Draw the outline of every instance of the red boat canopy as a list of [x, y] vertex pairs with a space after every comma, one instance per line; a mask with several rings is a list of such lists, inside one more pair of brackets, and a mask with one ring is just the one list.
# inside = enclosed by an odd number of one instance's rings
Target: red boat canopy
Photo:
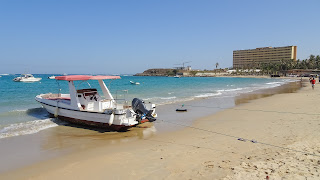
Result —
[[110, 79], [121, 79], [120, 76], [96, 76], [80, 75], [69, 75], [67, 76], [59, 76], [55, 77], [55, 79], [60, 80], [72, 81], [81, 80], [93, 80]]

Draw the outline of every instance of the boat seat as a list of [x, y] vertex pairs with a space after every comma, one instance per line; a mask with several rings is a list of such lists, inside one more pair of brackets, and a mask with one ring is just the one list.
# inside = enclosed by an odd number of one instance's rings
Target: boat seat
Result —
[[98, 89], [92, 88], [88, 89], [81, 89], [77, 90], [77, 93], [82, 94], [83, 94], [83, 98], [85, 99], [90, 98], [88, 99], [97, 101], [100, 97], [97, 90]]
[[90, 89], [81, 89], [77, 90], [77, 93], [81, 93], [92, 92], [97, 92], [97, 89], [93, 88], [88, 88]]

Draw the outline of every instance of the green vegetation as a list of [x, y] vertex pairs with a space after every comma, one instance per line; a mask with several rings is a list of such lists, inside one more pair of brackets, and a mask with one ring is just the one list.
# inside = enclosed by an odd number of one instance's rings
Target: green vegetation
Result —
[[174, 76], [180, 71], [175, 69], [169, 69], [171, 70], [167, 70], [166, 73], [167, 76]]
[[[309, 59], [301, 60], [294, 61], [293, 59], [289, 60], [280, 60], [280, 62], [273, 62], [258, 64], [254, 62], [251, 64], [241, 68], [236, 68], [236, 74], [281, 74], [279, 73], [286, 74], [287, 70], [298, 69], [304, 69], [304, 70], [308, 69], [312, 70], [316, 69], [320, 70], [320, 56], [310, 55]], [[255, 72], [256, 69], [260, 69], [260, 73]], [[251, 70], [250, 72], [245, 71], [248, 69], [252, 69]]]
[[191, 76], [195, 76], [198, 72], [199, 71], [191, 71], [190, 74]]

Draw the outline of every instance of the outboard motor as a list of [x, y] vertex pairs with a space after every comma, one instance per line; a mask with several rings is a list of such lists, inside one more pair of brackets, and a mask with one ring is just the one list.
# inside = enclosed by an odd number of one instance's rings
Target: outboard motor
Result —
[[146, 117], [146, 119], [147, 119], [151, 122], [155, 121], [156, 119], [152, 116], [153, 110], [147, 110], [143, 101], [137, 98], [134, 98], [132, 102], [132, 108], [135, 113], [137, 113], [137, 119], [141, 120], [142, 117]]

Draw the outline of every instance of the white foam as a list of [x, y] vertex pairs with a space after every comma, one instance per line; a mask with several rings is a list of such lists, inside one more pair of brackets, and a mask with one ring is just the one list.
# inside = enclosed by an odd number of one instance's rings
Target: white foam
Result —
[[[233, 97], [239, 94], [245, 93], [249, 93], [257, 90], [273, 88], [291, 82], [297, 81], [298, 80], [286, 79], [280, 79], [277, 81], [272, 81], [261, 83], [251, 83], [245, 86], [245, 84], [241, 85], [240, 87], [237, 85], [231, 83], [227, 85], [226, 86], [225, 88], [221, 88], [221, 86], [219, 90], [214, 89], [210, 89], [204, 90], [198, 94], [191, 94], [195, 92], [187, 93], [182, 93], [184, 94], [173, 92], [166, 92], [171, 97], [162, 97], [156, 96], [152, 97], [144, 98], [145, 101], [150, 101], [157, 104], [158, 105], [162, 105], [181, 102], [193, 100], [199, 98], [207, 98], [214, 97], [212, 98], [229, 97]], [[175, 95], [177, 96], [172, 96]]]
[[217, 92], [230, 92], [243, 90], [243, 88], [237, 88], [235, 89], [227, 89], [217, 90]]
[[176, 99], [176, 97], [174, 96], [172, 97], [163, 97], [159, 98], [165, 100]]
[[201, 94], [194, 97], [201, 98], [210, 97], [214, 96], [218, 96], [222, 94], [223, 93], [220, 92], [216, 93], [209, 93]]
[[171, 96], [173, 97], [159, 97], [145, 98], [142, 100], [147, 101], [151, 101], [164, 100], [169, 100], [178, 98], [175, 96]]
[[270, 82], [265, 84], [271, 85], [278, 84], [283, 84], [280, 82]]
[[26, 112], [28, 110], [26, 109], [24, 110], [12, 110], [8, 112]]
[[24, 135], [29, 134], [33, 134], [45, 129], [57, 126], [59, 125], [54, 122], [54, 119], [49, 118], [47, 119], [41, 120], [37, 120], [20, 123], [12, 124], [4, 127], [0, 129], [0, 139], [10, 137]]
[[195, 99], [195, 97], [190, 97], [186, 98], [177, 99], [170, 101], [166, 101], [156, 102], [157, 106], [162, 105], [166, 105], [175, 103], [184, 102], [191, 101]]

